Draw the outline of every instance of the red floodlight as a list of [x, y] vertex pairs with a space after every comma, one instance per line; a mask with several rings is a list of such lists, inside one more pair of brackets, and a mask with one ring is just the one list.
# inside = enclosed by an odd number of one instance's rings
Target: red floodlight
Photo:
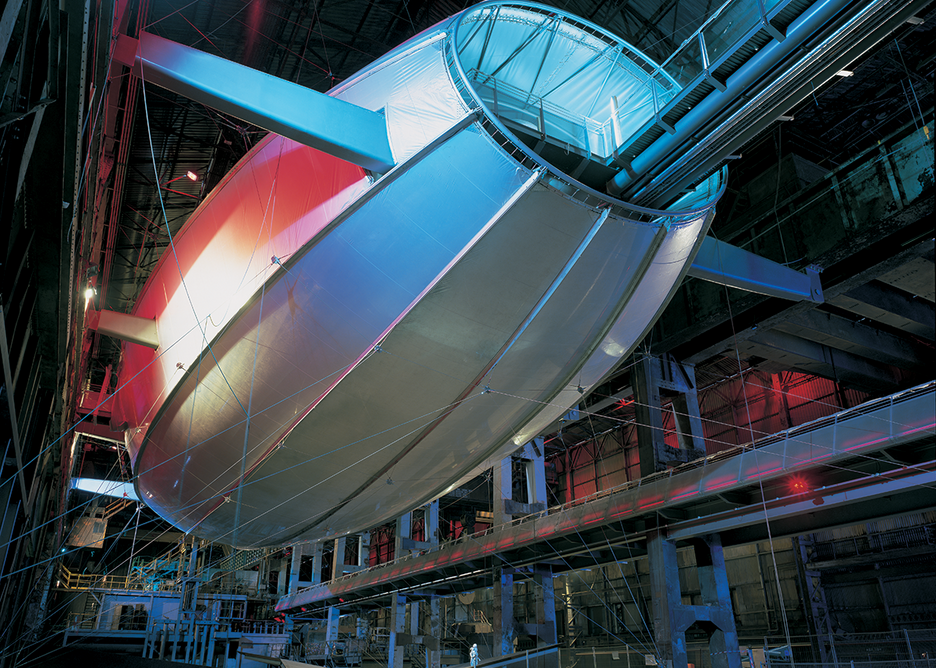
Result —
[[804, 494], [810, 490], [810, 486], [807, 480], [801, 476], [792, 476], [789, 480], [789, 487], [792, 494]]

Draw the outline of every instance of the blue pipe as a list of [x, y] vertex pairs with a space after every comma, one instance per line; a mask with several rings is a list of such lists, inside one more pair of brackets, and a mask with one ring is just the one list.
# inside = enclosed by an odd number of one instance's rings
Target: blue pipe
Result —
[[[822, 0], [810, 7], [789, 26], [786, 38], [781, 43], [773, 40], [758, 52], [727, 80], [725, 92], [713, 91], [676, 123], [674, 135], [665, 134], [632, 160], [631, 167], [635, 176], [649, 175], [665, 165], [680, 149], [684, 150], [692, 145], [692, 136], [728, 105], [736, 99], [790, 54], [797, 49], [813, 34], [828, 23], [841, 11], [850, 4], [852, 0]], [[626, 170], [620, 170], [606, 185], [608, 192], [617, 197], [626, 194], [631, 196], [635, 193], [624, 193], [625, 189], [634, 186], [635, 179], [630, 177]]]

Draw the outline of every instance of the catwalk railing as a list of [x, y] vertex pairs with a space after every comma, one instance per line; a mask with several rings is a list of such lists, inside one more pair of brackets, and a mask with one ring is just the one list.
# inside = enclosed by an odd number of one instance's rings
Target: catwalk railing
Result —
[[[821, 466], [827, 466], [840, 459], [868, 454], [895, 444], [933, 436], [936, 431], [932, 406], [936, 390], [936, 380], [923, 385], [879, 399], [689, 463], [583, 497], [441, 545], [435, 548], [362, 570], [303, 590], [281, 599], [277, 606], [279, 610], [323, 600], [356, 589], [400, 579], [408, 574], [407, 562], [419, 560], [421, 568], [433, 569], [480, 557], [497, 550], [500, 543], [514, 547], [518, 544], [545, 540], [582, 527], [636, 517], [640, 514], [717, 497], [735, 489]], [[827, 506], [836, 504], [835, 490], [819, 492], [830, 495]], [[931, 472], [913, 467], [912, 473], [927, 476]], [[854, 484], [879, 484], [879, 478], [874, 478]], [[892, 484], [905, 486], [913, 483], [898, 479]], [[680, 530], [691, 533], [692, 527]]]
[[[837, 634], [833, 636], [798, 635], [790, 638], [778, 637], [750, 638], [741, 640], [739, 651], [742, 668], [774, 668], [794, 665], [798, 668], [936, 668], [936, 629], [914, 629], [877, 633]], [[599, 645], [559, 649], [561, 668], [624, 668], [648, 665], [646, 661], [653, 658], [652, 645], [642, 646], [615, 644]], [[698, 666], [712, 665], [712, 656], [706, 643], [689, 642], [686, 646], [689, 663]], [[825, 645], [826, 661], [820, 661], [820, 645]]]

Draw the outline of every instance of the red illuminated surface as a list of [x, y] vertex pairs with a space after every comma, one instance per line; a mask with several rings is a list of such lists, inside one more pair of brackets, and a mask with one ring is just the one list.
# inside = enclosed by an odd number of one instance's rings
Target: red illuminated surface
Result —
[[[840, 411], [863, 402], [868, 398], [866, 394], [840, 387], [831, 380], [796, 372], [770, 374], [749, 370], [741, 376], [699, 390], [699, 400], [707, 453], [712, 454], [750, 442], [752, 435], [757, 439]], [[622, 427], [617, 432], [575, 445], [550, 460], [558, 475], [557, 497], [566, 501], [575, 501], [640, 477], [634, 399], [623, 399], [616, 402], [614, 415], [622, 420]], [[678, 447], [673, 412], [664, 404], [663, 416], [664, 442], [672, 447]], [[736, 484], [736, 479], [707, 481], [707, 490], [713, 490]], [[766, 475], [780, 470], [774, 463], [764, 462], [760, 472]], [[829, 453], [816, 453], [816, 459], [825, 459]]]
[[[361, 188], [366, 181], [362, 168], [275, 135], [268, 135], [209, 195], [173, 240], [173, 251], [164, 253], [134, 308], [133, 315], [157, 320], [157, 326], [170, 319], [168, 306], [182, 289], [180, 274], [191, 280], [193, 267], [205, 258], [216, 258], [214, 266], [201, 269], [213, 275], [219, 285], [237, 286], [245, 281], [244, 275], [252, 260], [269, 266], [272, 256], [287, 257], [300, 248], [330, 221], [336, 213], [333, 208], [342, 193]], [[120, 377], [130, 379], [126, 387], [116, 395], [118, 422], [143, 429], [133, 439], [130, 452], [135, 459], [146, 428], [171, 388], [178, 364], [189, 364], [189, 359], [181, 359], [173, 340], [162, 341], [164, 330], [160, 327], [161, 346], [158, 351], [134, 344], [125, 344]], [[242, 196], [244, 192], [275, 193], [275, 208], [268, 198]], [[166, 475], [174, 476], [173, 467], [164, 467]], [[209, 315], [206, 309], [198, 313], [201, 319]], [[216, 295], [216, 304], [224, 301]], [[237, 312], [236, 303], [229, 311]]]

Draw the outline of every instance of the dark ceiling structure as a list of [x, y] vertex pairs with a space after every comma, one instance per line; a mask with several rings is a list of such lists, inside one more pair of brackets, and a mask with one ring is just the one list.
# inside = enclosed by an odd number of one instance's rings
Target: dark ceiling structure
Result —
[[[120, 387], [120, 341], [91, 330], [85, 321], [86, 289], [96, 308], [128, 313], [170, 239], [234, 164], [266, 134], [263, 130], [162, 89], [145, 85], [113, 58], [117, 35], [147, 31], [325, 93], [399, 43], [474, 3], [457, 0], [118, 0], [114, 2], [9, 0], [0, 20], [0, 308], [0, 340], [3, 350], [3, 398], [0, 402], [0, 447], [4, 447], [0, 541], [0, 624], [39, 629], [38, 613], [51, 570], [29, 565], [48, 563], [61, 547], [73, 426], [80, 420], [105, 443], [121, 439], [101, 401]], [[817, 264], [822, 270], [825, 304], [796, 303], [687, 280], [639, 350], [640, 354], [667, 355], [695, 366], [698, 387], [715, 387], [737, 374], [788, 370], [826, 378], [868, 396], [881, 396], [932, 379], [936, 350], [932, 153], [935, 8], [933, 3], [848, 67], [848, 73], [814, 90], [729, 160], [729, 185], [712, 229], [713, 235], [797, 269]], [[550, 3], [618, 34], [656, 61], [665, 60], [719, 5], [713, 0], [568, 0]], [[626, 403], [633, 394], [632, 363], [626, 362], [598, 390], [582, 398], [582, 417], [554, 425], [545, 442], [554, 454], [638, 419]], [[898, 176], [921, 155], [929, 157], [928, 174], [907, 194]], [[126, 467], [125, 458], [113, 453], [101, 460]], [[906, 148], [922, 141], [923, 153]]]

